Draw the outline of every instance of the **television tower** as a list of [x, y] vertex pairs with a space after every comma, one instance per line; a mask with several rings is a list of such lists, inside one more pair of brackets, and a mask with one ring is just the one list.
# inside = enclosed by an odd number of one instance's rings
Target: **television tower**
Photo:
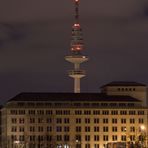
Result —
[[82, 35], [82, 31], [79, 21], [79, 4], [80, 0], [74, 0], [75, 4], [75, 21], [72, 27], [72, 31], [71, 48], [71, 55], [65, 56], [65, 60], [74, 64], [74, 69], [68, 71], [68, 75], [74, 79], [74, 93], [80, 93], [80, 79], [85, 76], [85, 71], [81, 69], [80, 68], [80, 64], [84, 62], [88, 61], [88, 57], [83, 55], [81, 52], [84, 48], [83, 38]]

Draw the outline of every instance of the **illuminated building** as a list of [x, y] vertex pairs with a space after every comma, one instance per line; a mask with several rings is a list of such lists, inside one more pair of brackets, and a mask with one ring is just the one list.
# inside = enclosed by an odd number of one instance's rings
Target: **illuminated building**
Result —
[[80, 68], [80, 64], [87, 61], [88, 59], [88, 57], [83, 55], [82, 53], [81, 53], [84, 48], [83, 38], [82, 35], [82, 31], [79, 21], [79, 0], [75, 0], [75, 21], [72, 27], [72, 32], [71, 49], [71, 55], [65, 57], [65, 61], [66, 60], [74, 64], [74, 69], [69, 71], [68, 74], [70, 77], [74, 78], [74, 92], [76, 93], [80, 93], [80, 79], [85, 76], [85, 71], [81, 69]]
[[[144, 93], [146, 98], [146, 86], [142, 84], [138, 83], [128, 82], [115, 82], [107, 84], [101, 87], [102, 93], [22, 93], [11, 99], [6, 103], [2, 110], [2, 128], [3, 148], [13, 148], [16, 146], [22, 146], [24, 145], [28, 148], [43, 148], [47, 147], [50, 148], [54, 147], [59, 148], [65, 147], [66, 148], [103, 148], [107, 143], [116, 142], [134, 142], [142, 134], [147, 135], [147, 109], [146, 104], [144, 105], [146, 99], [143, 96]], [[130, 91], [130, 96], [125, 95]], [[135, 94], [138, 94], [138, 98], [137, 96], [131, 97]]]

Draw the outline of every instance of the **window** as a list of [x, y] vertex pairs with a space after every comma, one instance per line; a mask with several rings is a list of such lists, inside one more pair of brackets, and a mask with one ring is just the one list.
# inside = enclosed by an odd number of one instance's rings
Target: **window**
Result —
[[75, 137], [76, 141], [81, 141], [81, 135], [76, 135]]
[[17, 115], [17, 110], [10, 110], [10, 114], [15, 115]]
[[12, 126], [11, 131], [12, 132], [17, 132], [17, 126]]
[[64, 123], [69, 123], [70, 119], [69, 121], [69, 118], [64, 118]]
[[42, 118], [38, 118], [38, 123], [44, 123], [44, 119]]
[[44, 140], [44, 136], [39, 135], [38, 138], [38, 140], [39, 142]]
[[85, 141], [90, 141], [90, 135], [85, 135]]
[[91, 113], [91, 111], [89, 110], [84, 110], [84, 114], [86, 115], [90, 115]]
[[122, 107], [126, 106], [126, 104], [124, 103], [119, 103], [119, 106]]
[[69, 135], [64, 135], [64, 141], [69, 141], [70, 138]]
[[19, 121], [20, 125], [21, 124], [25, 123], [25, 119], [24, 118], [20, 118]]
[[35, 136], [33, 135], [30, 136], [30, 141], [35, 141]]
[[51, 132], [52, 131], [52, 127], [51, 126], [47, 126], [47, 132]]
[[117, 132], [117, 127], [115, 126], [113, 126], [112, 129], [113, 132]]
[[133, 111], [129, 111], [129, 115], [135, 115], [136, 113], [136, 112], [132, 110]]
[[123, 115], [127, 115], [127, 111], [125, 110], [123, 110], [119, 112], [121, 113], [119, 114]]
[[44, 115], [44, 110], [37, 110], [37, 114], [40, 115]]
[[103, 127], [103, 132], [108, 132], [108, 126], [104, 126], [106, 127]]
[[35, 114], [35, 110], [30, 110], [29, 109], [28, 114], [33, 114], [34, 115]]
[[130, 135], [130, 141], [135, 141], [135, 135]]
[[52, 115], [53, 114], [52, 110], [46, 110], [46, 114], [48, 115]]
[[46, 121], [48, 123], [52, 123], [52, 119], [51, 118], [47, 118]]
[[35, 123], [35, 118], [30, 118], [30, 123]]
[[47, 141], [52, 141], [52, 136], [51, 135], [47, 135], [46, 137]]
[[101, 104], [97, 103], [92, 103], [93, 108], [94, 107], [97, 107]]
[[56, 110], [56, 115], [62, 115], [62, 110]]
[[103, 123], [108, 123], [108, 118], [104, 118], [103, 121]]
[[81, 123], [81, 118], [76, 118], [76, 123]]
[[34, 126], [30, 126], [30, 132], [35, 132], [35, 127]]
[[85, 132], [90, 132], [90, 127], [88, 126], [85, 127]]
[[77, 106], [81, 106], [81, 103], [75, 103], [72, 105]]
[[112, 121], [113, 124], [117, 124], [117, 118], [113, 118]]
[[17, 123], [17, 119], [16, 118], [12, 118], [11, 121], [14, 125], [15, 124]]
[[62, 118], [57, 118], [56, 121], [56, 123], [59, 123], [57, 124], [62, 123]]
[[103, 135], [103, 141], [108, 141], [108, 135]]
[[90, 118], [85, 118], [85, 123], [88, 123], [86, 124], [90, 123]]
[[102, 113], [104, 115], [109, 115], [109, 111], [105, 110], [103, 110]]
[[126, 135], [121, 135], [121, 141], [126, 141]]
[[90, 144], [85, 144], [85, 148], [90, 148]]
[[117, 141], [117, 135], [112, 135], [112, 141]]
[[130, 121], [130, 123], [133, 123], [131, 124], [135, 123], [135, 119], [133, 118], [131, 118]]
[[99, 148], [99, 144], [94, 144], [94, 148]]
[[17, 136], [15, 135], [11, 135], [11, 137], [12, 141], [16, 141], [17, 140]]
[[62, 141], [62, 135], [57, 135], [57, 139], [56, 137], [57, 141]]
[[129, 108], [130, 107], [132, 107], [136, 104], [132, 103], [128, 103]]
[[65, 115], [70, 115], [70, 110], [64, 110], [63, 113]]
[[83, 105], [88, 107], [89, 106], [91, 105], [88, 103], [83, 103]]
[[52, 136], [51, 135], [47, 135], [46, 137], [47, 141], [52, 141]]
[[138, 115], [144, 115], [144, 111], [138, 111]]
[[100, 111], [98, 110], [94, 110], [93, 113], [95, 115], [100, 115]]
[[48, 107], [53, 105], [51, 104], [53, 103], [45, 103], [45, 106], [49, 106]]
[[99, 123], [99, 118], [94, 118], [94, 123]]
[[19, 141], [24, 141], [25, 140], [25, 136], [24, 135], [20, 135], [19, 137]]
[[106, 103], [100, 103], [102, 104], [100, 105], [105, 107], [109, 105]]
[[43, 127], [41, 126], [38, 127], [38, 132], [43, 132]]
[[114, 110], [110, 112], [112, 113], [110, 114], [114, 115], [118, 115], [118, 111]]
[[64, 128], [64, 132], [69, 132], [69, 126], [65, 126]]
[[127, 130], [128, 129], [124, 126], [122, 126], [121, 129], [122, 132], [126, 132]]
[[135, 127], [131, 126], [133, 127], [130, 127], [130, 132], [135, 132]]
[[77, 115], [81, 115], [82, 113], [82, 111], [80, 110], [75, 110], [75, 114]]
[[126, 119], [124, 118], [122, 118], [121, 121], [122, 124], [126, 123]]
[[18, 111], [19, 115], [24, 115], [25, 114], [25, 110], [20, 110]]
[[139, 118], [139, 123], [144, 123], [144, 119], [143, 118]]
[[94, 128], [94, 132], [99, 132], [99, 126], [95, 126]]
[[94, 141], [99, 141], [99, 135], [94, 135]]
[[76, 132], [81, 132], [81, 127], [80, 126], [76, 126]]
[[19, 128], [19, 132], [24, 132], [25, 130], [23, 126], [20, 126]]
[[18, 103], [17, 104], [17, 105], [22, 107], [26, 105], [25, 104], [24, 102], [20, 102]]
[[57, 126], [56, 129], [57, 132], [62, 132], [62, 127], [61, 126]]

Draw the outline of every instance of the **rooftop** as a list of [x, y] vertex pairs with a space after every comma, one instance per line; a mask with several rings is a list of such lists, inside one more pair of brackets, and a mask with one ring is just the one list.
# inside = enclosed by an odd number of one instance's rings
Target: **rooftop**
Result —
[[141, 83], [129, 81], [115, 81], [111, 82], [107, 84], [102, 86], [102, 87], [109, 86], [146, 86], [146, 85]]
[[47, 101], [63, 102], [64, 101], [77, 101], [75, 102], [82, 101], [90, 101], [95, 102], [99, 101], [106, 102], [110, 101], [113, 102], [142, 102], [137, 99], [129, 96], [114, 96], [108, 95], [101, 93], [32, 93], [34, 92], [30, 93], [25, 92], [27, 93], [21, 93], [9, 100], [8, 102], [15, 101]]

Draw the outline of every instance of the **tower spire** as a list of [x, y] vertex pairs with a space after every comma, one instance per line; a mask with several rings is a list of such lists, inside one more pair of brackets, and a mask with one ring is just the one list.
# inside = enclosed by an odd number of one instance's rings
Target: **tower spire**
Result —
[[68, 74], [70, 77], [74, 78], [74, 92], [76, 93], [80, 93], [80, 79], [85, 76], [85, 71], [80, 69], [80, 64], [87, 61], [88, 59], [88, 57], [84, 56], [81, 52], [84, 48], [83, 38], [82, 34], [82, 30], [79, 22], [79, 4], [80, 0], [74, 0], [75, 2], [75, 21], [72, 27], [72, 37], [70, 46], [71, 50], [71, 55], [65, 57], [65, 61], [66, 60], [74, 64], [74, 68], [73, 70], [69, 70]]
[[75, 0], [75, 20], [76, 24], [79, 24], [79, 0]]

